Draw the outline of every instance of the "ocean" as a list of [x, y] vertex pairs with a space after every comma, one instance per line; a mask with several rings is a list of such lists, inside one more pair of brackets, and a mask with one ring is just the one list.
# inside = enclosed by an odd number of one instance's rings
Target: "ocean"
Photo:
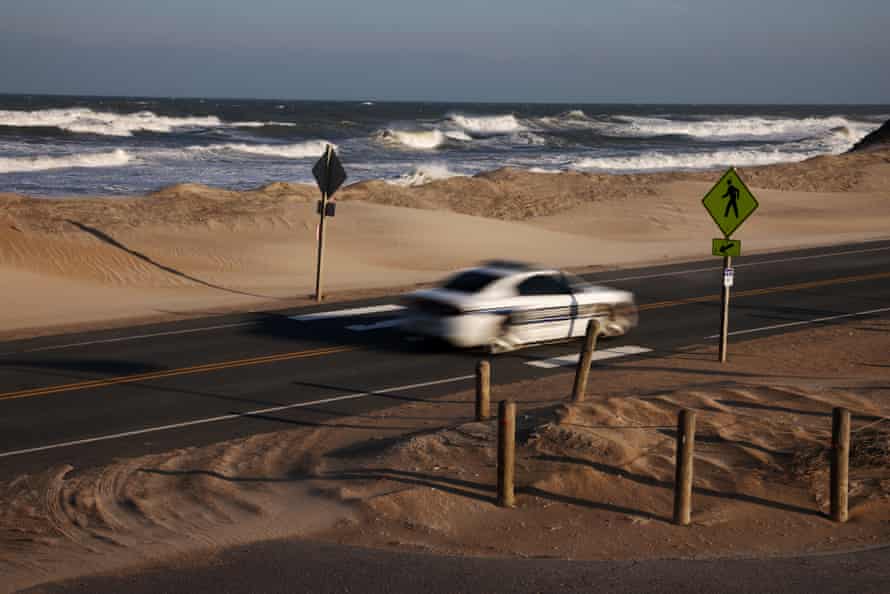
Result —
[[819, 106], [524, 104], [433, 103], [356, 101], [344, 102], [178, 98], [129, 98], [17, 95], [0, 95], [0, 191], [42, 196], [142, 195], [176, 183], [194, 182], [227, 189], [249, 189], [277, 181], [313, 183], [311, 168], [329, 142], [336, 148], [349, 176], [347, 183], [375, 179], [401, 185], [420, 185], [438, 179], [508, 167], [547, 172], [571, 170], [622, 174], [659, 171], [704, 170], [799, 161], [813, 156], [842, 153], [890, 117], [890, 106]]

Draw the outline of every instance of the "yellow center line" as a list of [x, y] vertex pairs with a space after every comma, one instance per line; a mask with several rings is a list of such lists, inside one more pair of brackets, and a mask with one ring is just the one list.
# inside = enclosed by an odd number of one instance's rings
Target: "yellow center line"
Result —
[[68, 384], [23, 390], [0, 394], [0, 401], [47, 395], [64, 392], [90, 389], [115, 385], [133, 383], [169, 377], [202, 373], [220, 370], [273, 363], [303, 358], [321, 356], [354, 350], [357, 347], [347, 346], [338, 346], [286, 353], [282, 353], [258, 357], [199, 365], [195, 366], [162, 371], [86, 381]]
[[[808, 289], [826, 286], [882, 279], [890, 277], [890, 272], [869, 274], [793, 284], [734, 292], [732, 297], [736, 298], [793, 291]], [[639, 306], [639, 311], [667, 308], [686, 304], [718, 301], [722, 298], [720, 294], [715, 294], [668, 301], [656, 302]]]

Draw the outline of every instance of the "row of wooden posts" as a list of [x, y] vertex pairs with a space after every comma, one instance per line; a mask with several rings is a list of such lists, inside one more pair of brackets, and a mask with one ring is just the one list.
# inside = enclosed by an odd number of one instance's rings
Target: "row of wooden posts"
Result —
[[[676, 449], [673, 522], [679, 525], [691, 524], [696, 414], [694, 410], [684, 409], [679, 412]], [[838, 522], [846, 522], [848, 518], [849, 463], [851, 414], [849, 410], [842, 408], [833, 408], [830, 484], [830, 518]], [[514, 487], [515, 465], [516, 404], [508, 399], [499, 403], [498, 416], [497, 504], [503, 507], [513, 507], [515, 503], [515, 491]], [[588, 325], [575, 376], [572, 395], [573, 402], [584, 401], [592, 357], [601, 327], [592, 319]], [[489, 418], [491, 369], [489, 362], [483, 360], [478, 363], [476, 370], [476, 421], [484, 421]]]

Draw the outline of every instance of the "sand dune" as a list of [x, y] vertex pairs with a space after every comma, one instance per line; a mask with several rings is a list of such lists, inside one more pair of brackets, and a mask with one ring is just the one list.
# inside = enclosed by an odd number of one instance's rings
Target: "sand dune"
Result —
[[[0, 311], [0, 333], [6, 336], [32, 334], [75, 325], [280, 305], [304, 299], [314, 288], [316, 214], [316, 189], [305, 185], [276, 183], [248, 192], [232, 192], [185, 183], [142, 198], [44, 199], [0, 194], [0, 273], [8, 306]], [[358, 183], [341, 191], [339, 209], [329, 228], [325, 286], [333, 293], [433, 281], [452, 270], [487, 258], [511, 257], [557, 266], [608, 266], [709, 256], [709, 240], [718, 233], [698, 201], [718, 176], [712, 173], [611, 176], [570, 172], [554, 175], [504, 169], [469, 178], [452, 178], [413, 188], [377, 182]], [[745, 242], [745, 253], [779, 248], [887, 237], [886, 222], [890, 216], [890, 151], [877, 151], [837, 157], [821, 157], [804, 163], [742, 170], [742, 174], [758, 195], [762, 208], [736, 236]]]

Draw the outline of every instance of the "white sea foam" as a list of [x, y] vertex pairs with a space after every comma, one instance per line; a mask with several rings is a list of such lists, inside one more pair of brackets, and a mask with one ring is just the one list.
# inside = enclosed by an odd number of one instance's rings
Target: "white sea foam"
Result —
[[454, 124], [460, 128], [471, 134], [482, 135], [491, 135], [508, 134], [526, 129], [513, 114], [506, 115], [488, 116], [467, 116], [459, 114], [451, 114], [448, 119]]
[[823, 135], [836, 128], [847, 128], [851, 130], [867, 129], [869, 124], [862, 122], [855, 122], [841, 116], [794, 118], [774, 118], [760, 117], [724, 118], [701, 120], [679, 120], [655, 117], [619, 116], [615, 119], [621, 123], [605, 128], [604, 132], [610, 135], [644, 137], [670, 135], [683, 135], [703, 139], [773, 139], [805, 138]]
[[446, 179], [463, 175], [452, 171], [445, 164], [439, 163], [431, 163], [417, 166], [408, 173], [402, 175], [396, 179], [386, 180], [387, 183], [394, 185], [414, 187], [428, 184], [436, 180]]
[[29, 172], [70, 168], [86, 168], [119, 167], [127, 164], [133, 159], [129, 153], [120, 149], [111, 152], [78, 154], [59, 156], [47, 156], [49, 155], [26, 157], [0, 158], [0, 174], [6, 173]]
[[523, 144], [533, 146], [544, 146], [548, 144], [548, 139], [532, 132], [519, 132], [511, 136], [511, 141], [515, 144]]
[[292, 126], [296, 124], [285, 122], [245, 122], [223, 123], [217, 116], [204, 116], [176, 117], [160, 116], [150, 111], [143, 111], [125, 114], [106, 112], [99, 112], [84, 108], [73, 108], [69, 109], [51, 109], [32, 111], [0, 110], [0, 126], [9, 127], [53, 127], [76, 133], [84, 133], [111, 136], [132, 136], [134, 132], [142, 131], [160, 133], [169, 133], [178, 128], [261, 127], [270, 125], [283, 126]]
[[554, 116], [548, 116], [537, 118], [532, 120], [534, 128], [546, 130], [599, 129], [605, 128], [608, 126], [600, 121], [591, 118], [581, 110], [573, 110]]
[[262, 122], [258, 121], [251, 121], [247, 122], [220, 123], [217, 127], [232, 128], [259, 128], [271, 126], [280, 127], [296, 127], [298, 124], [291, 122], [280, 122], [266, 121]]
[[700, 170], [731, 166], [754, 166], [801, 161], [820, 153], [791, 153], [775, 150], [728, 150], [703, 153], [679, 153], [671, 154], [653, 151], [637, 155], [584, 158], [573, 163], [571, 167], [576, 169], [615, 172], [638, 172], [680, 170]]
[[[293, 159], [317, 158], [324, 154], [328, 142], [321, 140], [314, 140], [301, 143], [282, 145], [262, 144], [254, 145], [239, 143], [229, 143], [187, 147], [185, 151], [192, 153], [217, 154], [238, 153]], [[159, 156], [172, 156], [180, 151], [163, 151]], [[336, 149], [336, 145], [332, 145]]]
[[449, 131], [445, 131], [444, 133], [447, 138], [463, 142], [472, 142], [473, 138], [465, 132], [460, 130], [451, 130]]
[[380, 132], [376, 136], [378, 141], [388, 144], [393, 144], [416, 150], [432, 150], [444, 144], [449, 137], [439, 129], [429, 130], [411, 131], [387, 129]]

